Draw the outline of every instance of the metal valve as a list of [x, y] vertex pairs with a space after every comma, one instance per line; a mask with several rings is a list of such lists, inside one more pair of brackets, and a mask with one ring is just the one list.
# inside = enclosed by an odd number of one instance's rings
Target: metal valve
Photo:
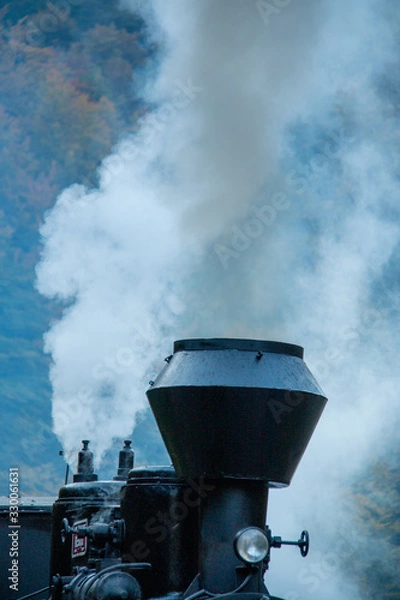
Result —
[[310, 541], [309, 534], [307, 530], [302, 530], [300, 538], [296, 541], [284, 541], [280, 536], [275, 536], [271, 538], [271, 547], [279, 548], [283, 545], [291, 545], [299, 547], [300, 551], [302, 557], [306, 557], [309, 551]]
[[68, 534], [74, 534], [79, 538], [87, 537], [96, 544], [105, 544], [106, 542], [110, 542], [114, 545], [120, 545], [124, 539], [125, 531], [125, 523], [123, 519], [116, 520], [111, 523], [94, 523], [89, 526], [85, 526], [71, 527], [65, 517], [62, 522], [61, 535], [62, 542], [64, 545]]
[[62, 526], [60, 531], [61, 537], [61, 541], [64, 546], [65, 542], [66, 544], [67, 536], [73, 533], [73, 529], [70, 526], [67, 518], [62, 519]]

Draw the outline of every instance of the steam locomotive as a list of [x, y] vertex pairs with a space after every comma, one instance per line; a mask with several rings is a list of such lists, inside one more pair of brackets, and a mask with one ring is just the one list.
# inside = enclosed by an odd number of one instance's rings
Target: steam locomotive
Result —
[[[42, 543], [42, 552], [50, 554], [50, 564], [36, 568], [36, 574], [46, 569], [48, 580], [46, 589], [38, 590], [35, 574], [31, 575], [29, 593], [21, 598], [47, 598], [57, 600], [282, 600], [270, 594], [264, 581], [273, 549], [286, 544], [298, 546], [302, 555], [308, 555], [309, 535], [304, 530], [297, 541], [284, 541], [265, 525], [269, 489], [289, 485], [323, 410], [327, 400], [303, 360], [303, 349], [299, 346], [279, 342], [239, 339], [189, 339], [175, 342], [173, 354], [166, 358], [166, 366], [146, 393], [174, 467], [133, 467], [134, 455], [128, 440], [120, 453], [118, 472], [113, 481], [99, 481], [93, 469], [93, 455], [86, 439], [78, 458], [78, 468], [72, 483], [62, 486], [52, 509], [51, 540]], [[29, 547], [35, 547], [35, 533]], [[20, 598], [9, 592], [8, 598]], [[37, 560], [37, 550], [31, 558]]]

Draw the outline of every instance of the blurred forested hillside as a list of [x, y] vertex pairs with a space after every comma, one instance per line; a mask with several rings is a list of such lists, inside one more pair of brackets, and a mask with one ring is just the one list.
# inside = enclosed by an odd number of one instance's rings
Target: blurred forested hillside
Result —
[[[157, 50], [146, 42], [143, 22], [133, 14], [119, 9], [117, 0], [101, 3], [91, 0], [57, 3], [23, 1], [4, 3], [0, 10], [0, 242], [1, 290], [0, 305], [1, 399], [2, 413], [0, 469], [0, 495], [7, 495], [7, 473], [9, 466], [21, 467], [21, 491], [23, 495], [56, 493], [63, 476], [64, 464], [58, 453], [60, 446], [51, 430], [51, 391], [48, 379], [49, 358], [43, 354], [43, 334], [58, 309], [44, 300], [34, 289], [35, 268], [40, 252], [39, 228], [46, 210], [53, 205], [58, 194], [65, 187], [76, 182], [92, 187], [96, 185], [96, 169], [123, 132], [134, 131], [138, 117], [144, 110], [134, 93], [135, 70], [140, 73]], [[151, 436], [142, 446], [145, 458], [157, 460], [157, 450], [150, 448], [155, 429], [147, 416], [142, 428]]]
[[[49, 359], [43, 352], [43, 334], [60, 309], [44, 300], [34, 289], [35, 268], [40, 252], [39, 228], [45, 214], [63, 188], [76, 182], [92, 187], [96, 185], [96, 168], [124, 132], [134, 131], [139, 117], [146, 111], [135, 93], [135, 78], [157, 54], [157, 49], [147, 41], [144, 24], [140, 18], [119, 8], [117, 1], [76, 0], [70, 3], [21, 0], [0, 4], [0, 287], [0, 378], [1, 410], [0, 495], [8, 495], [8, 468], [20, 466], [22, 495], [55, 495], [64, 476], [64, 463], [58, 456], [60, 445], [51, 431], [51, 390], [48, 378]], [[351, 500], [359, 513], [360, 527], [373, 545], [384, 539], [390, 549], [391, 557], [383, 556], [380, 563], [368, 560], [368, 546], [353, 555], [349, 569], [356, 572], [367, 598], [400, 599], [400, 576], [392, 568], [400, 559], [400, 477], [396, 460], [391, 464], [381, 462], [370, 467], [351, 491]], [[165, 462], [166, 458], [150, 415], [145, 415], [135, 435], [135, 446], [139, 461]]]

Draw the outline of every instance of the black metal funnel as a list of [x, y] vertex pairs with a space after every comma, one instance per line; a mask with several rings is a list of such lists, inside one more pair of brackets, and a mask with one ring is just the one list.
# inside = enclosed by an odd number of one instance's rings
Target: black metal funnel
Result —
[[205, 477], [209, 479], [236, 478], [267, 481], [276, 486], [289, 485], [319, 419], [327, 400], [303, 360], [303, 349], [298, 346], [278, 342], [235, 339], [194, 339], [175, 342], [173, 355], [167, 359], [168, 363], [146, 394], [177, 473], [181, 478]]

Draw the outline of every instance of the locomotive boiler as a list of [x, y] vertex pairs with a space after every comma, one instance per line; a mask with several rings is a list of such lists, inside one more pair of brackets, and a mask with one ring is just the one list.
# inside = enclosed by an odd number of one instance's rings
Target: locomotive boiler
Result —
[[147, 391], [148, 399], [172, 462], [172, 466], [154, 467], [133, 467], [133, 454], [127, 441], [121, 454], [118, 475], [113, 482], [99, 481], [93, 471], [93, 459], [86, 440], [80, 455], [74, 482], [63, 487], [54, 505], [49, 596], [53, 600], [208, 600], [279, 600], [269, 592], [265, 581], [272, 550], [286, 544], [298, 546], [303, 557], [308, 553], [308, 533], [304, 530], [297, 541], [285, 541], [274, 535], [266, 524], [269, 489], [289, 485], [323, 410], [327, 400], [303, 360], [303, 349], [299, 346], [279, 342], [239, 339], [190, 339], [175, 342], [173, 354], [167, 358], [165, 367]]

